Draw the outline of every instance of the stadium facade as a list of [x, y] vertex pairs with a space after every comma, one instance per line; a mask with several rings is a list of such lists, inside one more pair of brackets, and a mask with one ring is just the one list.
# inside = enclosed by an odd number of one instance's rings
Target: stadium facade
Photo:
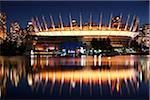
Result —
[[52, 26], [48, 28], [48, 26], [44, 16], [42, 17], [43, 23], [41, 26], [40, 21], [39, 21], [38, 17], [34, 18], [32, 18], [32, 24], [34, 28], [34, 32], [32, 34], [33, 38], [34, 37], [33, 41], [34, 49], [39, 50], [47, 50], [45, 49], [58, 50], [63, 48], [65, 48], [61, 46], [68, 43], [66, 42], [69, 42], [68, 48], [71, 48], [71, 46], [76, 45], [74, 48], [78, 48], [80, 46], [75, 44], [78, 43], [85, 43], [87, 48], [91, 48], [91, 42], [93, 38], [96, 38], [97, 40], [101, 39], [105, 39], [109, 38], [113, 47], [121, 47], [128, 46], [131, 40], [135, 38], [139, 33], [139, 19], [137, 16], [133, 16], [133, 17], [132, 21], [130, 25], [129, 24], [130, 15], [127, 16], [127, 20], [123, 22], [122, 15], [113, 17], [112, 14], [110, 15], [109, 24], [107, 25], [103, 25], [102, 14], [100, 14], [99, 19], [98, 25], [94, 24], [94, 23], [92, 20], [92, 14], [90, 14], [90, 18], [88, 23], [83, 23], [82, 15], [80, 13], [80, 21], [78, 24], [76, 20], [72, 19], [71, 14], [69, 16], [69, 26], [67, 26], [63, 24], [63, 20], [61, 15], [59, 15], [59, 19], [60, 21], [59, 25], [55, 25], [53, 18], [53, 16], [50, 16], [51, 25]]

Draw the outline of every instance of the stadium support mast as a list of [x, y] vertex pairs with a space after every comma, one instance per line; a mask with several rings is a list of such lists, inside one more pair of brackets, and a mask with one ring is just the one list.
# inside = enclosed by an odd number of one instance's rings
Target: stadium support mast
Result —
[[137, 16], [134, 21], [134, 26], [132, 30], [134, 32], [139, 31], [139, 18]]
[[120, 19], [118, 20], [120, 20], [118, 25], [117, 30], [119, 30], [121, 24], [122, 18], [122, 12], [120, 15]]
[[41, 32], [42, 30], [38, 17], [36, 17], [36, 21], [39, 29]]
[[80, 12], [80, 30], [82, 30], [82, 16]]
[[110, 30], [111, 26], [112, 18], [112, 14], [111, 12], [110, 18], [109, 27], [108, 27]]
[[31, 19], [33, 24], [34, 30], [36, 32], [38, 32], [39, 31], [36, 24], [36, 20], [33, 18]]
[[55, 30], [55, 26], [54, 21], [52, 15], [50, 15], [51, 25], [52, 23], [53, 30]]
[[64, 30], [62, 18], [60, 13], [59, 16], [59, 17], [62, 30]]
[[134, 22], [135, 16], [134, 14], [132, 21], [130, 28], [130, 32], [132, 30]]
[[102, 23], [102, 13], [100, 13], [100, 18], [99, 27], [99, 31], [101, 29]]
[[128, 13], [128, 17], [126, 23], [124, 30], [127, 30], [128, 25], [130, 16]]
[[71, 12], [69, 15], [70, 25], [71, 31], [73, 29], [72, 25], [72, 21]]
[[90, 13], [90, 31], [92, 28], [92, 13]]
[[42, 16], [42, 17], [44, 24], [46, 31], [48, 31], [48, 29], [46, 21], [44, 16]]

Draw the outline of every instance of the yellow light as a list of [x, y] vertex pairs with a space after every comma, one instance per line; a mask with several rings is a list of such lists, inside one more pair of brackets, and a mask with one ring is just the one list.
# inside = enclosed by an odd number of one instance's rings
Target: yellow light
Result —
[[112, 36], [123, 36], [132, 37], [137, 34], [139, 33], [135, 32], [125, 31], [111, 30], [77, 30], [69, 31], [71, 30], [67, 30], [63, 31], [51, 31], [43, 32], [45, 31], [41, 32], [38, 32], [34, 33], [35, 35], [40, 36], [109, 36], [107, 35]]
[[[109, 79], [113, 80], [117, 80], [119, 78], [121, 80], [125, 79], [124, 78], [124, 74], [123, 73], [127, 74], [126, 75], [126, 79], [129, 79], [131, 76], [132, 78], [135, 77], [135, 70], [131, 69], [121, 69], [116, 72], [116, 70], [108, 71], [110, 70], [104, 70], [100, 71], [96, 70], [92, 70], [88, 71], [90, 70], [76, 71], [57, 71], [53, 72], [53, 71], [38, 73], [36, 74], [41, 74], [42, 79], [46, 79], [47, 76], [45, 75], [48, 74], [48, 79], [52, 81], [54, 77], [54, 73], [55, 75], [56, 82], [57, 81], [61, 81], [62, 77], [62, 72], [64, 76], [64, 81], [66, 82], [70, 82], [72, 78], [72, 74], [73, 76], [73, 80], [76, 84], [76, 82], [80, 82], [81, 76], [80, 74], [82, 74], [82, 79], [84, 83], [88, 83], [90, 79], [91, 76], [91, 78], [93, 83], [99, 82], [98, 81], [100, 77], [101, 81], [105, 82], [109, 80]], [[108, 76], [109, 73], [109, 78]], [[99, 74], [100, 72], [100, 76]]]
[[118, 84], [117, 82], [116, 87], [117, 93], [119, 90], [119, 82]]
[[117, 17], [115, 18], [118, 20], [121, 18]]
[[112, 57], [108, 57], [109, 61], [111, 58]]
[[30, 75], [28, 75], [28, 85], [31, 86], [32, 86], [33, 82], [32, 80], [32, 76]]

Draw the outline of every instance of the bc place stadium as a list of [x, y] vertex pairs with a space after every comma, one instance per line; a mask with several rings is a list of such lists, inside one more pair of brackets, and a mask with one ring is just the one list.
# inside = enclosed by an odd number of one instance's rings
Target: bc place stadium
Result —
[[[94, 51], [92, 44], [93, 41], [99, 41], [108, 42], [109, 40], [110, 45], [114, 48], [121, 48], [125, 47], [130, 46], [130, 42], [139, 34], [139, 19], [136, 15], [132, 16], [129, 15], [125, 17], [125, 21], [123, 18], [122, 13], [118, 16], [113, 16], [113, 14], [110, 14], [110, 18], [108, 20], [108, 24], [103, 25], [103, 17], [102, 12], [99, 16], [99, 20], [98, 24], [94, 24], [92, 17], [92, 13], [90, 13], [88, 22], [84, 22], [84, 20], [81, 13], [80, 13], [78, 22], [77, 20], [72, 18], [71, 14], [70, 13], [68, 17], [69, 21], [69, 25], [64, 25], [63, 18], [60, 13], [59, 16], [59, 22], [60, 23], [56, 24], [53, 16], [51, 15], [49, 16], [49, 20], [51, 25], [48, 28], [48, 24], [44, 16], [42, 16], [42, 24], [38, 17], [32, 18], [32, 22], [28, 25], [32, 24], [34, 28], [34, 32], [32, 33], [33, 41], [33, 51], [30, 53], [34, 54], [38, 53], [40, 54], [44, 53], [45, 54], [57, 54], [55, 53], [61, 51], [65, 54], [61, 54], [62, 56], [67, 54], [68, 53], [73, 54], [79, 52], [83, 54], [88, 54], [93, 51], [94, 52], [101, 52], [100, 48]], [[95, 44], [95, 46], [101, 46], [105, 47], [106, 43], [103, 43], [99, 44]], [[130, 23], [129, 19], [130, 20], [132, 21]]]

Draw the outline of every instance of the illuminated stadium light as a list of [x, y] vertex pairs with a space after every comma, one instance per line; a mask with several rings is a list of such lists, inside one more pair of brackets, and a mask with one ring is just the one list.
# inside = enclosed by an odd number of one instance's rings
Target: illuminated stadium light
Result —
[[38, 32], [34, 33], [34, 35], [39, 36], [123, 36], [132, 37], [132, 38], [136, 36], [138, 33], [139, 32], [135, 32], [123, 31], [109, 31], [111, 30], [105, 31], [100, 31], [96, 30], [98, 31], [92, 30], [88, 31], [90, 30], [81, 31], [79, 30], [77, 31], [56, 31], [42, 32]]

